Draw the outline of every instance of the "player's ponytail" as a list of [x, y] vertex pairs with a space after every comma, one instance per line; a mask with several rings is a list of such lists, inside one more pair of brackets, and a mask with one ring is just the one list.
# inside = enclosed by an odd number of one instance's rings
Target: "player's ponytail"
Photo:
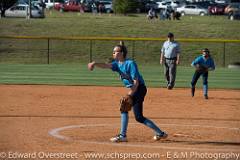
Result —
[[123, 54], [124, 59], [126, 59], [127, 55], [127, 51], [128, 53], [127, 48], [124, 44], [124, 41], [120, 41], [121, 50]]

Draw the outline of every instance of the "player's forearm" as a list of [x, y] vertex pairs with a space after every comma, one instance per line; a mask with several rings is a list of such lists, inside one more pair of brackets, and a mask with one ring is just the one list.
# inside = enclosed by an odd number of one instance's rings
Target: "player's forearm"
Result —
[[160, 58], [160, 64], [162, 64], [163, 60], [163, 53], [161, 53]]
[[100, 63], [94, 62], [94, 66], [99, 67], [97, 68], [110, 69], [111, 68], [111, 64], [105, 63]]
[[177, 61], [181, 60], [180, 59], [180, 54], [178, 52], [177, 57]]
[[196, 67], [196, 65], [200, 64], [198, 63], [200, 62], [195, 59], [196, 60], [192, 61], [191, 65], [192, 67]]
[[180, 54], [178, 52], [177, 57], [176, 64], [178, 65], [180, 62]]
[[137, 90], [137, 89], [139, 85], [139, 81], [138, 80], [134, 80], [133, 86], [131, 87], [128, 93], [128, 95], [132, 96]]

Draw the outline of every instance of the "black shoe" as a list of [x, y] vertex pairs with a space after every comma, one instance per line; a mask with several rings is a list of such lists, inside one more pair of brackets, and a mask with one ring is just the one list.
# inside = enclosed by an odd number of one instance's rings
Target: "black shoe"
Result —
[[193, 98], [195, 93], [195, 88], [191, 88], [191, 94]]
[[207, 99], [208, 99], [208, 95], [204, 95], [204, 98]]
[[168, 85], [167, 88], [168, 90], [172, 90], [170, 89], [174, 88], [170, 85]]

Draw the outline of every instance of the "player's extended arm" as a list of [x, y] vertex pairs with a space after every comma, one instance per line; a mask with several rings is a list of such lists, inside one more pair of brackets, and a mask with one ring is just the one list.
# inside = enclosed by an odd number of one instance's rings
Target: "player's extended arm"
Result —
[[90, 63], [88, 63], [88, 68], [91, 72], [93, 70], [95, 66], [101, 68], [107, 69], [111, 69], [112, 68], [112, 64], [108, 63], [98, 63], [94, 61]]

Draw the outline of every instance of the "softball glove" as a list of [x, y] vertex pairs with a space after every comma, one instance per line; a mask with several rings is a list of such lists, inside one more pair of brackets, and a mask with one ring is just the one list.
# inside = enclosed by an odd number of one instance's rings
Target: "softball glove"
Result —
[[128, 95], [125, 96], [120, 99], [120, 111], [122, 112], [126, 112], [130, 111], [133, 105], [133, 100], [132, 96]]

